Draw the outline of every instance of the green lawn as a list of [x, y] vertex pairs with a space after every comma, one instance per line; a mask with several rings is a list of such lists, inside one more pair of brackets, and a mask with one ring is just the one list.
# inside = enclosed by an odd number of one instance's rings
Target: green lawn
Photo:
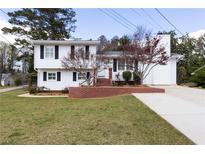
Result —
[[4, 93], [0, 93], [0, 144], [193, 144], [193, 142], [191, 141], [152, 111], [146, 106], [134, 97], [130, 95], [113, 97], [102, 99], [72, 100], [65, 98], [21, 98], [16, 96], [26, 92], [22, 90], [13, 91]]

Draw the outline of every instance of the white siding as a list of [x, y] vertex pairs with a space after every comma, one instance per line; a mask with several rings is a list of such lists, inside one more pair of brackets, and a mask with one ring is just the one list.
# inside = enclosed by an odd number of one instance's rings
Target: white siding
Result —
[[[39, 71], [38, 69], [37, 86], [40, 87], [45, 87], [50, 89], [51, 90], [63, 90], [64, 88], [75, 87], [80, 86], [78, 85], [84, 81], [85, 80], [78, 80], [78, 74], [77, 77], [77, 81], [73, 81], [73, 72], [71, 71], [62, 70], [52, 69], [40, 69]], [[43, 72], [47, 72], [47, 73], [51, 72], [55, 73], [57, 72], [61, 72], [61, 81], [52, 81], [46, 80], [48, 81], [43, 81]], [[48, 73], [47, 76], [48, 78]]]
[[176, 83], [176, 59], [172, 59], [166, 64], [168, 65], [158, 65], [152, 69], [148, 76], [147, 77], [144, 81], [144, 84], [162, 85], [175, 85]]
[[177, 59], [173, 59], [170, 61], [171, 65], [171, 84], [174, 84], [172, 85], [177, 84], [177, 80], [176, 82], [177, 76]]
[[[60, 44], [62, 45], [59, 45], [59, 59], [40, 59], [40, 45], [34, 45], [34, 68], [37, 69], [38, 73], [38, 77], [37, 86], [41, 87], [43, 86], [48, 88], [52, 90], [61, 90], [68, 87], [72, 87], [79, 86], [79, 84], [83, 82], [78, 80], [78, 74], [77, 77], [77, 82], [73, 81], [73, 72], [71, 71], [64, 70], [62, 66], [61, 60], [65, 57], [69, 56], [70, 54], [71, 44], [65, 45]], [[159, 65], [153, 68], [153, 69], [144, 81], [144, 84], [163, 85], [163, 84], [167, 85], [176, 84], [176, 59], [172, 58], [167, 64], [168, 65]], [[43, 81], [43, 72], [61, 72], [61, 81]], [[160, 45], [164, 46], [168, 56], [172, 55], [171, 54], [170, 47], [170, 35], [161, 35]], [[88, 45], [90, 46], [90, 56], [92, 55], [91, 54], [96, 55], [96, 45]], [[121, 77], [120, 77], [122, 81], [122, 72], [124, 71], [116, 71], [118, 72], [113, 72], [112, 75], [113, 80], [116, 80], [116, 73], [120, 73]], [[105, 74], [105, 78], [108, 78], [109, 76], [108, 70], [104, 70], [106, 71], [100, 73]], [[112, 68], [113, 66], [113, 61], [111, 60], [108, 66]], [[83, 46], [75, 45], [75, 48], [81, 47]]]
[[[176, 66], [177, 60], [173, 58], [171, 58], [166, 65], [158, 65], [152, 69], [147, 77], [145, 78], [143, 83], [145, 84], [158, 85], [171, 85], [176, 84]], [[165, 47], [165, 50], [168, 56], [172, 55], [171, 54], [170, 43], [170, 35], [160, 35], [160, 41], [159, 46], [161, 46]], [[120, 73], [120, 79], [123, 80], [122, 76], [122, 72], [124, 71], [119, 71], [117, 67], [117, 72], [113, 72], [112, 77], [113, 75], [113, 80], [116, 80], [116, 74]], [[117, 66], [118, 68], [118, 65]]]
[[[45, 49], [44, 52], [44, 59], [40, 59], [40, 45], [35, 45], [34, 48], [34, 68], [47, 68], [56, 69], [63, 68], [62, 65], [61, 61], [64, 57], [68, 57], [70, 55], [70, 51], [71, 49], [70, 45], [59, 45], [59, 59], [54, 59], [56, 58], [50, 59], [46, 59], [45, 56]], [[91, 55], [92, 54], [96, 55], [96, 46], [92, 45], [90, 45], [90, 57]], [[76, 50], [79, 46], [75, 46]]]

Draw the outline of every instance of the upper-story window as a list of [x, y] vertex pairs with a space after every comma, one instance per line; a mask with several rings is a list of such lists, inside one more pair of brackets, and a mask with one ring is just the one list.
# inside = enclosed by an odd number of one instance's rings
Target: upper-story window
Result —
[[54, 47], [52, 46], [45, 46], [45, 58], [49, 59], [54, 58]]
[[73, 44], [71, 47], [70, 59], [74, 59], [75, 55], [75, 46]]
[[89, 59], [89, 47], [88, 44], [85, 48], [85, 59]]

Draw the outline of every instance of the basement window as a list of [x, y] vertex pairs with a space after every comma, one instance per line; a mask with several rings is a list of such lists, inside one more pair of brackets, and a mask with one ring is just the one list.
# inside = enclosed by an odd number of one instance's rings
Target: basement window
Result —
[[56, 73], [48, 73], [48, 80], [56, 80]]

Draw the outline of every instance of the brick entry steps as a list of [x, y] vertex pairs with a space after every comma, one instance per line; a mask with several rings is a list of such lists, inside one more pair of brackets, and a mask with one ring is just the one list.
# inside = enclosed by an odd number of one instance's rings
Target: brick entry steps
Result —
[[99, 86], [111, 86], [111, 80], [110, 79], [102, 78], [97, 78], [97, 82], [96, 85]]
[[106, 87], [70, 87], [69, 90], [69, 97], [72, 98], [91, 98], [106, 97], [118, 95], [124, 94], [139, 93], [164, 93], [165, 91], [165, 90], [160, 88], [146, 87], [115, 87], [110, 86]]

